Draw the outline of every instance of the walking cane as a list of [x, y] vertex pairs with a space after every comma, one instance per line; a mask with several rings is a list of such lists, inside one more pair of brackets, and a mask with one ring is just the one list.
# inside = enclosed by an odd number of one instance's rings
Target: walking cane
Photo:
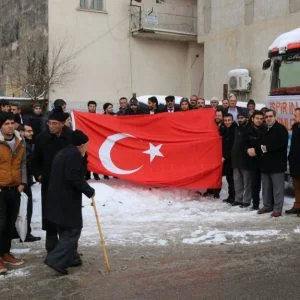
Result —
[[110, 272], [110, 264], [106, 249], [105, 242], [102, 231], [99, 217], [96, 206], [96, 203], [94, 197], [92, 197], [92, 201], [91, 205], [93, 206], [96, 219], [99, 233], [100, 237], [101, 245], [103, 252], [105, 262], [107, 271]]

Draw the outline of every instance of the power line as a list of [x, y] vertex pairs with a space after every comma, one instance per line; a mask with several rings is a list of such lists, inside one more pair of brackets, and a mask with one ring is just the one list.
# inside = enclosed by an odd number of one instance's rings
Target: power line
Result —
[[97, 41], [113, 31], [116, 28], [124, 22], [130, 19], [129, 18], [127, 15], [127, 17], [119, 22], [114, 26], [110, 28], [109, 29], [109, 30], [103, 33], [97, 37], [92, 41], [88, 43], [84, 46], [74, 53], [72, 54], [70, 58], [72, 58], [76, 56], [81, 53], [92, 45], [96, 43]]

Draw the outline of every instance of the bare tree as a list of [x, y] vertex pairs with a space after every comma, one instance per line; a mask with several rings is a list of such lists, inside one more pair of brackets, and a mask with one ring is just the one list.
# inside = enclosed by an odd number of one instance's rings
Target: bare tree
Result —
[[74, 65], [72, 62], [73, 57], [68, 50], [67, 43], [63, 42], [57, 47], [53, 47], [52, 49], [46, 49], [29, 40], [27, 40], [25, 44], [23, 43], [19, 46], [18, 57], [10, 60], [10, 61], [7, 65], [7, 84], [9, 84], [11, 88], [34, 100], [41, 99], [47, 99], [49, 90], [52, 86], [66, 84], [74, 74], [76, 70]]

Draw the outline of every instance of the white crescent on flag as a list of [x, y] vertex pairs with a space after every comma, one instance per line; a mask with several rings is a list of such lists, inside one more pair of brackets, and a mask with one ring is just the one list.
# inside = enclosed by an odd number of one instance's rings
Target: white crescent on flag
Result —
[[111, 155], [111, 153], [112, 149], [117, 141], [130, 137], [131, 138], [137, 138], [129, 134], [124, 133], [120, 133], [112, 135], [108, 136], [99, 149], [99, 157], [102, 164], [109, 172], [122, 175], [131, 174], [136, 172], [140, 170], [143, 166], [143, 165], [135, 169], [131, 170], [125, 170], [120, 168], [116, 166], [112, 160]]

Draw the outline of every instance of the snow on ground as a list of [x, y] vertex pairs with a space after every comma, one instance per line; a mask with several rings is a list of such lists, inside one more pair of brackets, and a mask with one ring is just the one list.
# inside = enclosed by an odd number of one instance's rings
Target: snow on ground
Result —
[[300, 233], [300, 226], [296, 226], [298, 227], [295, 229], [294, 228], [294, 233]]
[[23, 267], [25, 268], [17, 269], [13, 269], [9, 271], [6, 275], [1, 275], [0, 277], [0, 281], [3, 280], [5, 280], [9, 278], [24, 277], [29, 276], [30, 274], [30, 267]]
[[[300, 233], [298, 218], [294, 218], [295, 225], [293, 230], [287, 229], [285, 225], [289, 216], [285, 216], [278, 218], [270, 218], [270, 214], [257, 215], [256, 211], [251, 211], [250, 208], [243, 209], [225, 204], [219, 199], [205, 198], [201, 197], [195, 191], [163, 188], [158, 189], [135, 185], [125, 181], [116, 179], [102, 180], [98, 182], [89, 181], [96, 191], [96, 203], [106, 243], [110, 245], [155, 245], [159, 246], [174, 245], [180, 243], [192, 245], [199, 244], [207, 245], [230, 244], [253, 244], [288, 238], [292, 234]], [[99, 237], [93, 208], [90, 204], [91, 200], [83, 197], [83, 210], [84, 226], [80, 243], [87, 246], [99, 245]], [[36, 183], [33, 187], [34, 200], [33, 233], [41, 236], [45, 235], [40, 229], [40, 185]], [[284, 210], [291, 207], [294, 200], [286, 196]], [[226, 194], [222, 189], [221, 199], [225, 198]]]

